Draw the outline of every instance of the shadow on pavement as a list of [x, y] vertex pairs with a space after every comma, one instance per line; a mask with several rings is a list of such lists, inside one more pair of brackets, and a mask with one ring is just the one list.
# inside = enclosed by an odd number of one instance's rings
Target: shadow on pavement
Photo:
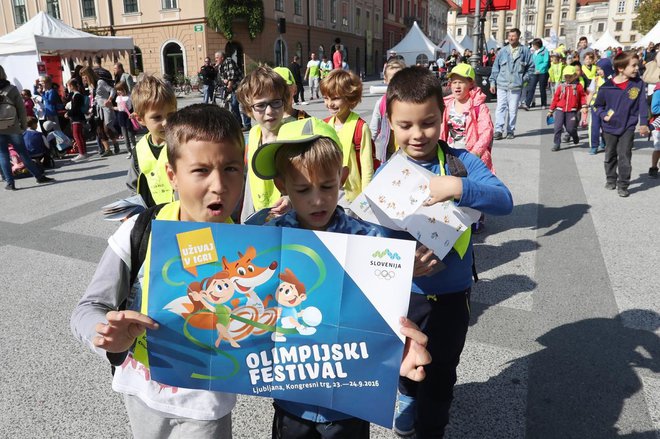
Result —
[[650, 178], [648, 175], [648, 171], [644, 173], [639, 175], [639, 177], [635, 179], [630, 182], [629, 192], [632, 194], [645, 191], [660, 186], [660, 179], [656, 178]]
[[[487, 217], [486, 230], [485, 235], [492, 235], [507, 230], [518, 228], [527, 228], [533, 230], [540, 230], [549, 229], [542, 236], [549, 236], [557, 234], [572, 227], [578, 222], [588, 213], [591, 206], [587, 204], [575, 204], [559, 207], [547, 207], [542, 204], [534, 203], [527, 203], [525, 204], [515, 205], [513, 211], [510, 215], [501, 217], [491, 216]], [[480, 235], [475, 235], [481, 237], [476, 239], [484, 240]]]
[[470, 326], [475, 325], [478, 321], [480, 316], [489, 308], [497, 305], [515, 296], [520, 293], [531, 292], [537, 287], [537, 283], [528, 276], [515, 274], [508, 274], [491, 279], [486, 279], [482, 278], [472, 287], [472, 296], [470, 312]]
[[[647, 414], [641, 414], [642, 419], [647, 418], [647, 424], [630, 427], [633, 421], [626, 417], [624, 422], [626, 428], [640, 431], [621, 434], [617, 426], [624, 404], [630, 404], [627, 417], [638, 403], [627, 401], [642, 390], [642, 382], [634, 369], [647, 369], [655, 373], [660, 372], [660, 338], [653, 333], [660, 325], [660, 316], [654, 311], [637, 309], [624, 312], [613, 318], [594, 318], [563, 325], [551, 330], [537, 339], [542, 349], [534, 353], [507, 363], [504, 371], [486, 381], [462, 384], [455, 387], [455, 398], [447, 437], [468, 439], [490, 437], [564, 438], [598, 439], [617, 438], [642, 439], [657, 439], [656, 433]], [[645, 322], [644, 329], [629, 329], [622, 324], [629, 320], [630, 314], [632, 319], [642, 318]]]

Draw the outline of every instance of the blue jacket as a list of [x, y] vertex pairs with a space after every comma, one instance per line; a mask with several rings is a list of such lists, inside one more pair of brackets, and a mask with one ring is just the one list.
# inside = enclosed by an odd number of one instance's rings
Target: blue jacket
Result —
[[[620, 135], [627, 131], [634, 130], [639, 122], [640, 125], [647, 125], [648, 121], [648, 107], [646, 99], [645, 84], [639, 77], [629, 79], [625, 90], [622, 90], [613, 83], [612, 79], [607, 80], [599, 89], [594, 106], [596, 113], [603, 121], [601, 125], [604, 132], [614, 135]], [[611, 109], [614, 112], [608, 123], [603, 120]]]
[[[448, 148], [449, 153], [459, 158], [466, 168], [468, 176], [462, 178], [463, 186], [463, 195], [455, 205], [477, 209], [487, 215], [505, 215], [511, 213], [513, 206], [513, 202], [511, 194], [507, 187], [485, 166], [481, 159], [464, 149], [458, 149]], [[472, 266], [473, 262], [472, 239], [462, 260], [453, 248], [442, 261], [447, 267], [434, 275], [413, 278], [413, 293], [428, 295], [439, 295], [453, 293], [466, 290], [472, 286], [473, 280]], [[422, 166], [435, 174], [439, 175], [439, 162], [437, 158], [429, 162], [418, 162], [408, 159]], [[414, 240], [413, 236], [406, 232], [398, 232], [390, 231], [390, 236], [396, 238]], [[450, 175], [449, 167], [445, 160], [445, 174]]]
[[511, 46], [508, 45], [501, 49], [494, 61], [489, 81], [491, 86], [495, 86], [499, 89], [505, 90], [522, 89], [524, 84], [529, 82], [529, 77], [533, 70], [531, 53], [528, 47], [521, 45], [518, 47], [517, 56], [513, 57]]
[[550, 64], [549, 54], [547, 49], [545, 47], [541, 47], [540, 49], [533, 54], [534, 69], [536, 74], [544, 74], [548, 73]]
[[43, 97], [43, 102], [44, 112], [45, 116], [57, 116], [58, 107], [61, 106], [62, 101], [55, 89], [51, 89], [44, 92]]
[[[352, 416], [328, 408], [307, 404], [275, 399], [275, 404], [283, 410], [300, 418], [319, 423], [329, 422], [352, 418]], [[356, 235], [383, 236], [383, 229], [376, 225], [357, 219], [348, 216], [341, 207], [337, 207], [334, 216], [329, 225], [326, 231], [331, 232]], [[280, 217], [274, 219], [265, 224], [269, 226], [299, 228], [301, 227], [296, 215], [295, 211], [291, 211]]]
[[45, 154], [47, 152], [44, 143], [44, 137], [42, 133], [35, 130], [28, 129], [23, 133], [23, 137], [26, 148], [30, 156], [32, 157]]

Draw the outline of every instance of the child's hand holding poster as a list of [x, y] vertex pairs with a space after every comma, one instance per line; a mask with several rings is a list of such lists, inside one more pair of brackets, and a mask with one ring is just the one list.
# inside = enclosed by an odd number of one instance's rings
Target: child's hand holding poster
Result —
[[158, 382], [174, 386], [271, 397], [327, 407], [391, 428], [404, 340], [399, 331], [399, 317], [407, 314], [414, 260], [415, 242], [285, 228], [160, 221], [153, 222], [148, 291], [141, 308], [160, 325], [160, 329], [146, 333], [151, 377]]
[[441, 259], [449, 252], [456, 241], [480, 216], [480, 212], [474, 209], [456, 206], [454, 202], [448, 201], [424, 207], [423, 202], [429, 197], [429, 183], [433, 173], [397, 154], [391, 158], [387, 165], [375, 177], [362, 193], [351, 203], [351, 209], [364, 220], [382, 225], [395, 230], [406, 230], [420, 242], [433, 251], [436, 256]]

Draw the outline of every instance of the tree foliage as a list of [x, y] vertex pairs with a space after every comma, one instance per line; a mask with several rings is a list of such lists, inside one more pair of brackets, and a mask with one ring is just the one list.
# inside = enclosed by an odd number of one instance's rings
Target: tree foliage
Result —
[[660, 20], [660, 0], [642, 0], [639, 6], [638, 13], [639, 33], [645, 34], [651, 30]]
[[228, 40], [232, 40], [234, 35], [232, 27], [234, 20], [241, 18], [246, 20], [250, 39], [254, 39], [257, 35], [263, 31], [264, 25], [264, 11], [263, 0], [209, 0], [207, 4], [207, 14], [208, 24], [223, 33]]

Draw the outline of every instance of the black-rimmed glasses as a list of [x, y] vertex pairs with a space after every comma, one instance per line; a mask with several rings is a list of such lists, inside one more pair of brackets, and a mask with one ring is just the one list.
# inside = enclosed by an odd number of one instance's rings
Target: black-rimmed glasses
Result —
[[283, 107], [284, 102], [280, 99], [270, 101], [266, 102], [261, 102], [254, 104], [250, 106], [253, 110], [260, 113], [265, 112], [268, 106], [269, 106], [273, 109], [279, 109]]

